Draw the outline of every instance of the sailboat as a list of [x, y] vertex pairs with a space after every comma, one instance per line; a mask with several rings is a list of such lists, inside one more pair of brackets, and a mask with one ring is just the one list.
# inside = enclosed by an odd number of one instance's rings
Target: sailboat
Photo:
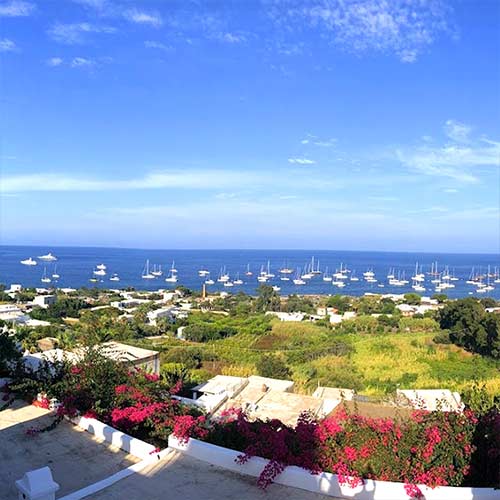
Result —
[[210, 273], [207, 269], [203, 268], [199, 270], [198, 271], [198, 275], [201, 277], [205, 277], [209, 275]]
[[174, 283], [176, 283], [178, 280], [177, 274], [177, 270], [175, 267], [175, 262], [172, 262], [172, 266], [171, 267], [169, 276], [166, 279], [165, 277], [165, 282]]
[[237, 273], [236, 280], [233, 281], [234, 285], [241, 285], [243, 284], [243, 280], [240, 279], [239, 274], [240, 273]]
[[293, 270], [288, 267], [285, 262], [283, 267], [279, 270], [280, 273], [284, 275], [288, 275], [293, 274]]
[[37, 263], [36, 260], [35, 260], [30, 257], [27, 259], [21, 260], [20, 263], [24, 265], [30, 266], [34, 266], [38, 264]]
[[323, 277], [323, 281], [328, 282], [330, 282], [334, 279], [328, 273], [328, 267], [326, 267], [325, 270]]
[[209, 272], [208, 278], [203, 282], [207, 285], [214, 285], [215, 283], [215, 281], [214, 280], [210, 278], [210, 274]]
[[293, 283], [296, 285], [305, 285], [306, 283], [307, 282], [303, 280], [301, 275], [301, 271], [300, 268], [297, 268], [296, 274], [294, 280], [293, 278]]
[[157, 270], [156, 265], [154, 265], [153, 270], [151, 273], [153, 276], [158, 277], [162, 276], [163, 274], [163, 272], [161, 268], [161, 264], [160, 264]]
[[146, 262], [145, 267], [143, 270], [142, 274], [142, 278], [145, 279], [153, 279], [156, 277], [150, 272], [149, 267], [149, 258]]
[[247, 269], [245, 273], [246, 276], [252, 276], [253, 274], [252, 270], [251, 272], [250, 269], [250, 264], [247, 264]]
[[270, 262], [268, 259], [267, 264], [267, 269], [266, 274], [265, 274], [268, 279], [274, 278], [275, 276], [270, 270]]
[[46, 283], [50, 283], [51, 281], [51, 279], [47, 276], [46, 267], [44, 267], [44, 270], [43, 275], [41, 279], [41, 282]]
[[52, 278], [57, 279], [61, 278], [60, 277], [60, 276], [57, 272], [57, 265], [54, 266], [54, 271], [52, 275]]
[[314, 256], [312, 257], [311, 266], [311, 274], [314, 275], [318, 275], [322, 274], [319, 267], [319, 259], [317, 262], [317, 266], [315, 269], [314, 262]]
[[94, 275], [99, 276], [105, 276], [106, 274], [106, 273], [105, 269], [99, 268], [99, 266], [97, 266], [97, 270], [94, 270], [93, 273]]

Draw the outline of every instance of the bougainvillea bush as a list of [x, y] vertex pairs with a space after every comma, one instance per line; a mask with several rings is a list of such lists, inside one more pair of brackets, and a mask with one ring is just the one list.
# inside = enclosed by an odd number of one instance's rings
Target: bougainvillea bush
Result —
[[[302, 414], [295, 427], [289, 427], [277, 420], [263, 421], [249, 421], [242, 411], [230, 411], [223, 414], [212, 426], [205, 439], [211, 443], [243, 452], [237, 460], [244, 464], [252, 455], [270, 459], [259, 479], [259, 484], [265, 488], [288, 465], [295, 465], [316, 473], [320, 471], [332, 472], [338, 475], [340, 483], [355, 487], [363, 483], [363, 479], [373, 479], [406, 483], [406, 492], [411, 498], [420, 496], [417, 484], [424, 484], [432, 487], [448, 485], [455, 486], [466, 484], [473, 465], [472, 457], [475, 450], [477, 418], [470, 410], [463, 413], [415, 411], [410, 419], [401, 420], [365, 418], [342, 410], [320, 422], [307, 414]], [[499, 480], [492, 475], [483, 485], [493, 486]], [[491, 458], [495, 450], [489, 450]]]
[[[100, 349], [95, 348], [86, 350], [80, 361], [74, 364], [69, 363], [52, 370], [52, 380], [45, 372], [42, 378], [39, 373], [26, 373], [17, 387], [23, 387], [23, 396], [34, 401], [38, 392], [44, 392], [43, 401], [34, 404], [48, 406], [48, 401], [53, 398], [57, 399], [60, 405], [57, 411], [56, 422], [61, 421], [63, 417], [87, 416], [95, 418], [133, 436], [161, 447], [167, 446], [168, 436], [176, 430], [179, 436], [204, 438], [206, 423], [205, 418], [197, 409], [183, 405], [172, 397], [181, 389], [180, 382], [172, 386], [155, 375], [106, 357]], [[34, 434], [47, 429], [31, 429], [29, 433]], [[54, 423], [48, 427], [53, 429]], [[25, 389], [30, 388], [31, 393]]]

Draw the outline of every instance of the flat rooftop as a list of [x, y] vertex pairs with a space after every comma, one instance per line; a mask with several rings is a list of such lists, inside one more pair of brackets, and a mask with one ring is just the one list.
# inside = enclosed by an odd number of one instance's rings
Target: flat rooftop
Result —
[[30, 427], [41, 428], [51, 423], [54, 417], [52, 413], [46, 410], [32, 406], [17, 400], [11, 407], [0, 412], [0, 483], [2, 487], [0, 494], [2, 500], [15, 500], [19, 497], [14, 481], [21, 478], [27, 472], [48, 465], [52, 470], [54, 480], [60, 484], [60, 489], [57, 494], [58, 498], [101, 480], [137, 462], [137, 458], [129, 455], [117, 448], [104, 444], [90, 434], [64, 420], [53, 430], [31, 436], [25, 434]]
[[93, 500], [164, 500], [168, 498], [179, 500], [272, 500], [335, 500], [335, 498], [274, 484], [270, 485], [266, 491], [260, 490], [257, 485], [257, 478], [238, 474], [181, 454], [177, 452], [173, 452], [163, 459], [149, 466], [138, 473], [128, 477], [91, 496]]

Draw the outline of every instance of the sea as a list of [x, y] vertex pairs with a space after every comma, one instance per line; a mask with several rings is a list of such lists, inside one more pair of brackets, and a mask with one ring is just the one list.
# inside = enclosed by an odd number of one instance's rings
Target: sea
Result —
[[[215, 284], [207, 287], [208, 291], [244, 292], [253, 295], [257, 293], [259, 272], [268, 268], [275, 277], [269, 280], [268, 284], [279, 287], [281, 295], [298, 294], [317, 294], [326, 295], [341, 294], [359, 296], [366, 293], [397, 294], [413, 292], [411, 278], [415, 273], [416, 265], [426, 275], [423, 285], [426, 289], [421, 295], [430, 296], [437, 292], [430, 279], [436, 279], [428, 274], [436, 265], [439, 273], [446, 269], [459, 280], [451, 281], [456, 287], [441, 291], [451, 298], [473, 296], [500, 299], [500, 283], [493, 283], [498, 277], [489, 277], [490, 284], [495, 289], [484, 293], [477, 293], [477, 286], [466, 283], [472, 273], [485, 275], [500, 272], [500, 256], [496, 254], [445, 254], [362, 251], [306, 250], [161, 250], [75, 247], [0, 246], [0, 283], [7, 285], [20, 284], [24, 287], [46, 287], [69, 288], [89, 287], [108, 288], [125, 288], [132, 287], [138, 290], [153, 290], [174, 288], [180, 284], [195, 290], [201, 290], [205, 279], [197, 275], [200, 269], [208, 270]], [[310, 264], [313, 257], [315, 269], [331, 274], [342, 267], [350, 270], [348, 276], [356, 276], [360, 281], [345, 280], [345, 287], [339, 288], [324, 280], [322, 274], [308, 280], [306, 285], [294, 285], [292, 281], [299, 268], [301, 273]], [[224, 269], [233, 281], [239, 277], [244, 283], [228, 288], [217, 282], [217, 278]], [[150, 270], [161, 265], [163, 276], [151, 280], [143, 279], [142, 275], [148, 259]], [[408, 280], [410, 284], [403, 286], [390, 286], [387, 276], [390, 272]], [[98, 277], [98, 282], [90, 282], [96, 267], [101, 264], [106, 265], [106, 275]], [[279, 271], [283, 266], [295, 270], [288, 281], [281, 281]], [[172, 284], [164, 281], [173, 265], [177, 270], [178, 282]], [[58, 258], [56, 262], [45, 262], [37, 258], [50, 252]], [[56, 273], [61, 276], [48, 284], [40, 282], [44, 273], [49, 277]], [[365, 271], [372, 271], [377, 282], [369, 283], [362, 277]], [[20, 261], [31, 257], [37, 261], [37, 266], [22, 265]], [[120, 281], [109, 281], [113, 274], [119, 275]], [[252, 272], [252, 276], [246, 276], [247, 268]]]

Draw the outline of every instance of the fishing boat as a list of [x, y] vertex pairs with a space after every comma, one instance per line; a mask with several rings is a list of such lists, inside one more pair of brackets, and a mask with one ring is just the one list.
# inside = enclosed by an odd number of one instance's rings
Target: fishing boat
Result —
[[50, 283], [51, 281], [51, 280], [47, 275], [46, 267], [44, 267], [44, 270], [43, 275], [41, 279], [41, 282], [46, 283]]
[[142, 273], [142, 279], [155, 279], [155, 276], [150, 272], [149, 265], [149, 260], [150, 259], [146, 260], [146, 263]]
[[27, 266], [36, 266], [37, 264], [36, 260], [35, 260], [30, 257], [27, 259], [21, 260], [20, 263]]
[[50, 261], [55, 261], [58, 259], [53, 254], [49, 252], [49, 253], [44, 255], [38, 256], [39, 259], [45, 261], [49, 262]]

